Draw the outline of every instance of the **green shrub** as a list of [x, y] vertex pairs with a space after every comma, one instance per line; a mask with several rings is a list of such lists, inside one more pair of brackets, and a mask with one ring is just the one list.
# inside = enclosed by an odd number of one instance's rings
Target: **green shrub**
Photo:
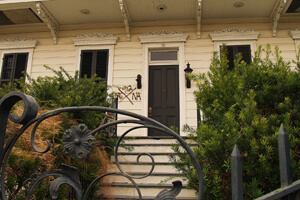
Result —
[[[278, 143], [277, 136], [280, 125], [283, 122], [289, 134], [291, 150], [293, 180], [300, 179], [300, 153], [299, 149], [300, 141], [300, 76], [299, 72], [300, 66], [300, 52], [298, 55], [295, 69], [292, 69], [290, 62], [285, 62], [281, 56], [278, 48], [272, 53], [268, 45], [265, 49], [259, 47], [251, 64], [247, 64], [241, 60], [241, 55], [236, 59], [234, 70], [228, 70], [226, 51], [220, 57], [214, 52], [209, 72], [205, 74], [194, 75], [194, 79], [197, 83], [197, 90], [195, 94], [198, 107], [203, 112], [203, 120], [199, 124], [195, 134], [190, 136], [200, 145], [194, 151], [203, 169], [205, 186], [204, 199], [231, 199], [230, 155], [236, 143], [242, 155], [243, 169], [244, 195], [245, 199], [253, 199], [280, 187], [280, 182], [278, 156]], [[182, 154], [178, 148], [174, 147], [178, 157], [172, 155], [171, 159], [175, 161], [177, 169], [183, 172], [187, 178], [189, 187], [198, 190], [198, 180], [190, 159], [186, 154]], [[265, 59], [261, 56], [264, 51]], [[270, 56], [275, 57], [273, 61]]]
[[[106, 83], [101, 81], [95, 76], [91, 78], [79, 78], [79, 74], [77, 70], [73, 77], [69, 74], [61, 67], [59, 71], [53, 69], [47, 66], [44, 67], [49, 70], [55, 74], [55, 76], [51, 76], [39, 77], [36, 79], [32, 79], [28, 77], [30, 83], [25, 85], [26, 93], [34, 97], [38, 101], [40, 105], [50, 109], [62, 107], [77, 106], [109, 106], [110, 104], [107, 92], [107, 88]], [[75, 112], [70, 115], [67, 115], [66, 118], [72, 117], [77, 119], [86, 124], [91, 128], [95, 128], [95, 126], [100, 124], [99, 123], [104, 116], [104, 115], [98, 112]]]

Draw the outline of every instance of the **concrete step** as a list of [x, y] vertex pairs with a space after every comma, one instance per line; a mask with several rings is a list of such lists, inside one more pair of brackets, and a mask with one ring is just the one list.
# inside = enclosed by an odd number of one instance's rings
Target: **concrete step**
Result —
[[[196, 199], [196, 195], [194, 190], [190, 190], [186, 188], [187, 185], [186, 178], [176, 170], [173, 163], [169, 159], [169, 155], [175, 154], [171, 147], [178, 140], [172, 139], [144, 139], [146, 138], [131, 139], [127, 139], [119, 146], [118, 155], [118, 160], [122, 170], [133, 176], [136, 184], [138, 184], [144, 199], [154, 199], [157, 194], [164, 189], [171, 189], [173, 180], [180, 180], [183, 184], [183, 188], [180, 194], [175, 198], [178, 199], [187, 200]], [[109, 199], [111, 196], [115, 199], [138, 199], [138, 193], [130, 181], [122, 176], [114, 175], [109, 175], [109, 183], [110, 187], [101, 187], [103, 192], [107, 196], [103, 198]], [[142, 155], [137, 164], [137, 156], [142, 153], [146, 153], [151, 154], [155, 161], [154, 169], [150, 176], [143, 178], [139, 178], [150, 172], [152, 165], [152, 161], [148, 155]], [[108, 170], [110, 172], [120, 172], [116, 165], [114, 156], [110, 156], [112, 162]], [[189, 145], [192, 149], [195, 145], [195, 144]]]
[[[143, 164], [145, 165], [137, 164], [120, 164], [120, 165], [123, 170], [124, 171], [128, 173], [135, 172], [140, 172], [147, 173], [150, 171], [152, 166], [148, 164], [149, 165]], [[155, 165], [154, 168], [153, 172], [158, 173], [165, 173], [167, 172], [172, 173], [176, 173], [177, 172], [174, 166], [172, 165]], [[108, 168], [108, 172], [119, 172], [118, 168], [115, 166], [110, 165]]]
[[[151, 175], [145, 178], [141, 179], [134, 179], [134, 181], [138, 184], [154, 184], [152, 183], [161, 184], [163, 183], [168, 184], [173, 184], [171, 183], [175, 180], [180, 180], [185, 187], [187, 184], [187, 182], [183, 176], [173, 174], [172, 176], [168, 175], [164, 175], [162, 174], [158, 176], [156, 175]], [[121, 183], [127, 183], [127, 184], [131, 183], [128, 179], [122, 176], [115, 175], [111, 175], [109, 179], [111, 183], [116, 183], [114, 184]]]
[[143, 145], [144, 146], [132, 146], [132, 149], [128, 150], [126, 147], [122, 146], [119, 147], [118, 152], [118, 153], [129, 152], [137, 152], [141, 153], [145, 152], [146, 153], [153, 152], [158, 153], [162, 152], [166, 153], [174, 153], [174, 151], [171, 146], [171, 145], [162, 146], [160, 145], [158, 146], [154, 145], [156, 146], [151, 145], [147, 146]]
[[[137, 160], [137, 155], [119, 155], [118, 157], [118, 161], [121, 162], [136, 162]], [[152, 155], [154, 159], [155, 163], [163, 163], [170, 162], [168, 155], [170, 154], [166, 155]], [[151, 158], [150, 160], [149, 156], [141, 156], [139, 160], [141, 162], [151, 162]], [[111, 161], [114, 163], [115, 161], [115, 156], [111, 157]]]
[[[109, 197], [122, 196], [120, 195], [130, 197], [127, 199], [131, 199], [134, 197], [138, 197], [138, 193], [136, 189], [129, 185], [122, 185], [124, 186], [117, 185], [119, 186], [106, 187], [102, 187], [99, 191], [98, 195], [102, 195], [106, 196], [107, 199]], [[152, 198], [154, 199], [162, 190], [166, 189], [170, 190], [172, 187], [172, 185], [166, 186], [162, 186], [152, 185], [146, 184], [148, 185], [139, 185], [139, 188], [141, 192], [142, 196], [147, 196], [148, 198]], [[195, 191], [189, 189], [183, 188], [177, 197], [180, 198], [191, 198], [196, 199], [195, 196]]]
[[[141, 138], [137, 137], [135, 138], [126, 138], [122, 140], [124, 143], [125, 144], [164, 144], [162, 145], [167, 144], [176, 144], [178, 140], [176, 139], [157, 139]], [[195, 143], [195, 142], [190, 139], [188, 139], [184, 140], [188, 143], [196, 144]]]

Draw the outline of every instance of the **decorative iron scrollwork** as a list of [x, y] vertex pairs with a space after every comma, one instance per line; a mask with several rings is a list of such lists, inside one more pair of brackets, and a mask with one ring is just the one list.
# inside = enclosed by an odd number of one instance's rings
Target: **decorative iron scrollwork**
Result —
[[[87, 200], [89, 194], [96, 183], [106, 176], [116, 175], [121, 176], [129, 180], [137, 191], [139, 200], [143, 198], [138, 185], [134, 180], [144, 178], [152, 174], [155, 166], [155, 162], [153, 156], [149, 153], [140, 153], [137, 157], [138, 164], [141, 156], [148, 156], [151, 160], [151, 169], [144, 175], [137, 177], [131, 175], [123, 170], [118, 160], [118, 149], [123, 139], [132, 131], [143, 128], [150, 128], [162, 131], [176, 139], [191, 157], [199, 179], [199, 191], [198, 200], [201, 200], [203, 195], [203, 179], [200, 165], [193, 152], [186, 143], [180, 136], [164, 125], [150, 118], [129, 112], [113, 108], [91, 106], [73, 107], [60, 108], [43, 114], [36, 117], [38, 109], [37, 102], [30, 96], [17, 92], [13, 92], [3, 97], [0, 101], [0, 156], [1, 168], [0, 191], [2, 200], [7, 200], [6, 190], [5, 186], [6, 168], [11, 151], [18, 139], [28, 127], [34, 124], [31, 136], [31, 145], [35, 151], [42, 154], [48, 152], [51, 148], [50, 142], [48, 141], [47, 149], [39, 150], [35, 145], [34, 139], [37, 128], [45, 119], [58, 115], [65, 112], [74, 112], [87, 111], [111, 113], [116, 115], [119, 114], [130, 117], [130, 119], [111, 120], [90, 131], [86, 125], [82, 124], [66, 130], [63, 137], [63, 151], [69, 156], [74, 159], [85, 160], [89, 153], [95, 148], [96, 140], [95, 135], [100, 131], [111, 127], [115, 127], [120, 124], [132, 124], [136, 125], [123, 133], [120, 137], [115, 148], [115, 162], [120, 172], [113, 172], [104, 174], [94, 179], [85, 192], [83, 193], [78, 171], [75, 167], [64, 164], [61, 165], [61, 169], [55, 169], [38, 174], [34, 174], [25, 181], [25, 188], [27, 191], [27, 199], [30, 199], [34, 188], [46, 177], [55, 177], [50, 186], [50, 194], [53, 199], [58, 199], [57, 191], [63, 183], [72, 187], [75, 191], [77, 200]], [[173, 199], [180, 193], [182, 186], [181, 181], [174, 181], [172, 190], [163, 190], [156, 196], [156, 200]], [[15, 122], [24, 125], [6, 141], [6, 128], [8, 118]], [[10, 114], [11, 108], [19, 101], [23, 101], [24, 107], [23, 113], [19, 118]]]

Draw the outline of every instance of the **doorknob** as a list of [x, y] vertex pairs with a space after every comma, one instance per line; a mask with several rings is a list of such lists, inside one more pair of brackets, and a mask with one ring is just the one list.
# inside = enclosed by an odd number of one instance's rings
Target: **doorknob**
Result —
[[148, 112], [148, 116], [151, 117], [152, 115], [152, 107], [149, 107]]

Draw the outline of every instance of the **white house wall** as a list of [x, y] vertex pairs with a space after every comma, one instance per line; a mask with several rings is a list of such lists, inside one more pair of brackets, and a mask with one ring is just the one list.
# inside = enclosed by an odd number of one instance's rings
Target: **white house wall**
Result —
[[[295, 42], [289, 33], [294, 30], [300, 27], [300, 23], [292, 23], [278, 24], [277, 37], [272, 37], [272, 26], [268, 23], [255, 23], [251, 24], [227, 24], [201, 25], [201, 39], [197, 39], [196, 25], [192, 24], [173, 26], [158, 26], [136, 27], [131, 27], [131, 41], [127, 41], [126, 34], [123, 27], [117, 28], [95, 28], [95, 25], [91, 26], [85, 25], [84, 30], [80, 30], [79, 27], [70, 29], [67, 27], [62, 27], [58, 34], [57, 44], [53, 45], [53, 40], [51, 34], [47, 31], [35, 29], [32, 33], [27, 28], [21, 29], [10, 34], [8, 30], [4, 30], [0, 29], [0, 40], [19, 36], [32, 38], [38, 41], [38, 45], [34, 48], [30, 76], [34, 78], [41, 76], [51, 75], [51, 73], [43, 68], [43, 65], [47, 65], [57, 70], [61, 66], [65, 68], [70, 74], [74, 74], [76, 67], [76, 48], [72, 39], [80, 35], [90, 33], [109, 33], [119, 38], [115, 45], [113, 61], [114, 60], [112, 86], [114, 92], [119, 92], [118, 87], [130, 86], [134, 89], [136, 86], [136, 75], [142, 74], [143, 60], [143, 45], [138, 36], [142, 35], [146, 33], [164, 30], [170, 30], [188, 34], [188, 38], [184, 45], [184, 63], [189, 62], [194, 73], [207, 72], [209, 67], [214, 47], [214, 43], [209, 35], [216, 30], [234, 27], [241, 27], [249, 29], [253, 29], [260, 32], [256, 44], [256, 46], [270, 44], [272, 47], [279, 46], [285, 60], [296, 59]], [[196, 89], [193, 83], [191, 89], [185, 89], [185, 103], [186, 123], [196, 128], [197, 122], [195, 98], [192, 92]], [[130, 96], [132, 103], [127, 99], [122, 100], [119, 104], [119, 108], [140, 114], [142, 114], [143, 104], [149, 100], [145, 99], [134, 99]], [[119, 131], [125, 130], [129, 125], [123, 125], [118, 128]], [[137, 89], [134, 92], [142, 93], [142, 89]], [[134, 135], [139, 136], [141, 131], [136, 131]], [[185, 133], [180, 134], [185, 136]]]

